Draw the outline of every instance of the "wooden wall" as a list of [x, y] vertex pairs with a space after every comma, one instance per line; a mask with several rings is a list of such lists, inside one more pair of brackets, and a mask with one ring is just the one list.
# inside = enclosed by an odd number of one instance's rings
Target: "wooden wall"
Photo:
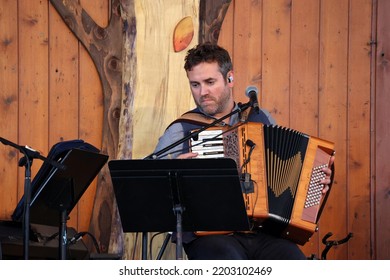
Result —
[[328, 254], [329, 259], [363, 259], [370, 258], [371, 252], [370, 244], [371, 234], [369, 226], [371, 222], [370, 185], [370, 135], [370, 70], [372, 1], [345, 1], [331, 0], [323, 1], [301, 0], [295, 1], [283, 0], [271, 1], [235, 1], [225, 19], [220, 38], [221, 44], [225, 45], [232, 51], [235, 68], [235, 94], [239, 100], [247, 85], [252, 84], [258, 86], [261, 92], [261, 105], [271, 111], [278, 123], [336, 143], [336, 171], [335, 182], [320, 223], [319, 231], [303, 248], [307, 255], [321, 251], [324, 247], [321, 241], [322, 237], [329, 232], [334, 233], [330, 240], [343, 239], [350, 231], [355, 235], [348, 243], [331, 250]]
[[[269, 109], [278, 123], [336, 142], [336, 178], [325, 211], [321, 219], [319, 231], [303, 249], [307, 255], [314, 254], [319, 256], [324, 247], [320, 240], [327, 232], [333, 232], [332, 240], [342, 239], [352, 231], [353, 237], [348, 243], [334, 247], [328, 254], [328, 259], [390, 259], [390, 222], [385, 218], [389, 210], [389, 164], [387, 160], [390, 122], [387, 107], [390, 103], [388, 91], [388, 23], [385, 16], [390, 7], [387, 0], [273, 0], [243, 1], [233, 0], [226, 15], [218, 41], [232, 53], [235, 71], [235, 94], [237, 101], [246, 101], [244, 93], [247, 85], [255, 85], [260, 89], [262, 106]], [[59, 141], [80, 138], [100, 147], [102, 124], [102, 90], [95, 68], [83, 47], [77, 42], [48, 1], [28, 0], [0, 0], [0, 136], [22, 145], [26, 144], [46, 154], [52, 145]], [[0, 145], [0, 219], [8, 219], [23, 193], [24, 169], [17, 165], [20, 154], [8, 146]], [[93, 203], [95, 187], [93, 183], [72, 213], [69, 224], [80, 231], [88, 229]], [[108, 22], [109, 0], [79, 1], [97, 23], [103, 26]], [[35, 159], [33, 167], [34, 174], [39, 168], [41, 163]], [[158, 139], [143, 139], [150, 144]]]
[[[77, 41], [48, 1], [12, 0], [0, 0], [0, 36], [1, 40], [0, 51], [0, 96], [1, 100], [0, 121], [0, 136], [21, 145], [28, 145], [46, 155], [51, 146], [60, 141], [80, 138], [96, 146], [101, 147], [103, 99], [101, 85], [94, 66], [85, 50]], [[0, 219], [9, 219], [17, 203], [24, 192], [24, 167], [18, 167], [18, 161], [21, 155], [10, 146], [0, 145]], [[80, 231], [88, 230], [96, 183], [94, 182], [80, 200], [77, 208], [72, 211], [68, 225], [76, 228]], [[108, 0], [80, 1], [96, 20], [103, 25], [107, 22]], [[32, 170], [34, 175], [42, 164], [41, 160], [34, 160]]]

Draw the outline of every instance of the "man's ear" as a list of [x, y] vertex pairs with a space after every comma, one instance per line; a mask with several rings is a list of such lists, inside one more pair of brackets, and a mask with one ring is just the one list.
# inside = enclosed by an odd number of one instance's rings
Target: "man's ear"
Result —
[[227, 83], [231, 85], [232, 87], [234, 80], [234, 76], [233, 71], [229, 71], [227, 74]]

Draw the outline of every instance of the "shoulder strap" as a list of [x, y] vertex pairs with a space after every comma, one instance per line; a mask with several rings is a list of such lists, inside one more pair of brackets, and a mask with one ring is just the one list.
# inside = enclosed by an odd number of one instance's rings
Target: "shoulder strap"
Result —
[[200, 112], [193, 111], [189, 111], [185, 113], [180, 117], [171, 123], [168, 127], [175, 123], [182, 122], [190, 123], [190, 124], [202, 126], [210, 124], [216, 120], [212, 118], [207, 116]]

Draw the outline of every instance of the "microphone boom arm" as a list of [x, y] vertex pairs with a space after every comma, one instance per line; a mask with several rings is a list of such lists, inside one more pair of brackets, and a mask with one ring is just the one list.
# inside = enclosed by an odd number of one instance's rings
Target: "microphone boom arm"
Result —
[[0, 138], [0, 142], [4, 144], [4, 145], [8, 145], [13, 147], [20, 151], [26, 158], [26, 160], [29, 159], [35, 159], [33, 158], [39, 159], [45, 162], [46, 161], [50, 163], [53, 166], [60, 169], [65, 169], [65, 166], [57, 162], [47, 158], [43, 156], [37, 151], [27, 146], [21, 146], [1, 137]]
[[159, 156], [172, 149], [197, 135], [203, 131], [211, 127], [212, 127], [221, 122], [227, 118], [237, 113], [240, 113], [244, 111], [252, 106], [252, 102], [247, 102], [247, 103], [237, 106], [239, 107], [228, 114], [222, 117], [203, 127], [198, 130], [193, 132], [179, 140], [164, 148], [154, 153], [153, 153], [143, 159], [158, 159]]

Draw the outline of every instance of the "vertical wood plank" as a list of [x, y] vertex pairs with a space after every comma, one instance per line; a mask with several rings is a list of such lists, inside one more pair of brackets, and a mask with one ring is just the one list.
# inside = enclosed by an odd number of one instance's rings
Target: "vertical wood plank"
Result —
[[347, 148], [348, 176], [349, 226], [349, 231], [353, 232], [354, 236], [349, 242], [349, 254], [348, 259], [365, 259], [371, 254], [370, 241], [371, 234], [368, 225], [371, 225], [370, 208], [370, 159], [371, 155], [367, 152], [370, 148], [370, 74], [371, 55], [370, 39], [371, 41], [371, 0], [359, 0], [357, 1], [350, 1], [349, 12], [349, 38], [348, 61], [348, 138]]
[[[347, 130], [347, 85], [348, 63], [347, 59], [348, 55], [348, 1], [329, 0], [321, 2], [320, 26], [320, 42], [321, 46], [320, 53], [320, 84], [319, 107], [319, 137], [335, 142], [337, 155], [335, 180], [324, 212], [320, 221], [320, 236], [324, 236], [327, 232], [323, 232], [322, 225], [331, 225], [326, 227], [333, 233], [332, 239], [340, 239], [345, 237], [348, 232], [348, 211], [349, 203], [347, 198], [348, 186], [346, 165], [347, 146], [346, 148]], [[336, 247], [328, 253], [328, 259], [347, 259], [347, 251]]]
[[235, 14], [244, 16], [239, 16], [234, 18], [233, 35], [234, 44], [233, 49], [232, 58], [234, 62], [234, 79], [235, 83], [234, 92], [236, 101], [244, 103], [248, 101], [248, 97], [245, 94], [246, 87], [250, 85], [255, 86], [259, 89], [259, 94], [258, 99], [261, 104], [261, 87], [262, 77], [261, 73], [262, 57], [261, 40], [262, 32], [262, 1], [241, 1], [239, 5], [235, 5]]
[[299, 0], [293, 2], [292, 8], [291, 41], [291, 87], [290, 110], [291, 119], [290, 121], [291, 127], [299, 130], [314, 136], [318, 135], [318, 95], [319, 63], [319, 0]]
[[377, 10], [378, 14], [377, 25], [377, 35], [378, 43], [376, 57], [376, 66], [375, 70], [377, 74], [375, 82], [376, 87], [374, 122], [375, 135], [374, 144], [375, 155], [373, 165], [375, 168], [373, 176], [376, 183], [374, 190], [373, 210], [376, 228], [372, 238], [375, 248], [375, 259], [390, 259], [390, 224], [389, 220], [390, 206], [389, 200], [390, 196], [390, 163], [389, 159], [390, 151], [389, 145], [390, 141], [390, 112], [389, 108], [390, 102], [390, 77], [389, 73], [390, 49], [390, 34], [389, 32], [390, 20], [388, 16], [390, 11], [390, 1], [382, 0], [378, 0], [378, 5]]
[[[0, 89], [0, 137], [13, 142], [18, 142], [18, 101], [19, 103], [18, 90], [18, 20], [17, 1], [11, 0], [0, 0]], [[17, 204], [18, 200], [17, 182], [19, 152], [11, 146], [5, 146], [0, 142], [0, 219], [9, 220], [13, 210]]]
[[[49, 119], [48, 104], [48, 1], [39, 1], [19, 0], [18, 6], [19, 12], [18, 24], [19, 28], [19, 90], [21, 102], [19, 104], [19, 131], [18, 142], [22, 145], [28, 145], [44, 154], [48, 153], [48, 123]], [[24, 194], [24, 170], [19, 169], [19, 179], [18, 194], [19, 198]], [[42, 164], [40, 160], [34, 160], [32, 167], [32, 178], [36, 173]]]
[[[318, 136], [318, 106], [319, 54], [319, 1], [307, 0], [292, 1], [291, 44], [291, 74], [290, 121], [290, 127], [298, 130], [313, 136]], [[305, 245], [303, 249], [307, 256], [318, 253], [319, 248], [319, 242], [318, 233], [315, 233]]]
[[291, 0], [263, 0], [263, 12], [262, 65], [262, 94], [263, 106], [270, 111], [279, 125], [289, 126], [290, 78], [290, 36], [291, 6]]
[[[226, 13], [224, 20], [222, 24], [220, 33], [218, 39], [218, 44], [228, 50], [230, 54], [233, 54], [233, 41], [234, 35], [233, 37], [234, 30], [233, 25], [234, 27], [234, 16], [235, 4], [236, 0], [232, 0]], [[233, 62], [233, 66], [235, 69], [234, 60]]]

